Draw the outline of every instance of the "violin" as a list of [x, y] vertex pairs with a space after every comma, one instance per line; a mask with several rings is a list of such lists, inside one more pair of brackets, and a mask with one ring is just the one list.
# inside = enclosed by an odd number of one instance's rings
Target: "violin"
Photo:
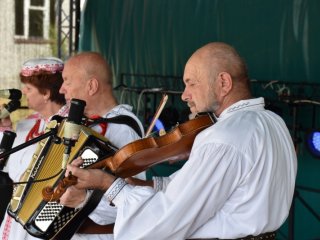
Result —
[[[214, 124], [216, 120], [212, 115], [207, 114], [205, 115], [201, 115], [176, 127], [171, 131], [160, 137], [149, 137], [137, 140], [126, 145], [117, 151], [114, 155], [88, 166], [87, 169], [102, 169], [107, 168], [116, 176], [124, 178], [130, 177], [142, 172], [155, 165], [166, 161], [174, 162], [188, 159], [196, 135], [203, 130]], [[42, 193], [44, 201], [58, 201], [59, 199], [69, 186], [75, 185], [77, 182], [77, 177], [70, 175], [62, 179], [55, 190], [51, 187], [47, 187], [43, 189]]]
[[[131, 142], [120, 149], [112, 156], [94, 163], [85, 169], [106, 169], [111, 171], [116, 176], [123, 178], [130, 177], [142, 172], [155, 165], [164, 162], [174, 162], [188, 159], [195, 138], [198, 133], [214, 124], [218, 120], [212, 115], [208, 113], [196, 115], [196, 118], [190, 120], [182, 124], [178, 125], [172, 130], [164, 135], [159, 137], [147, 137]], [[42, 190], [42, 196], [45, 201], [59, 201], [60, 198], [69, 186], [75, 185], [77, 182], [77, 177], [70, 175], [61, 180], [55, 190], [51, 187], [47, 187]]]

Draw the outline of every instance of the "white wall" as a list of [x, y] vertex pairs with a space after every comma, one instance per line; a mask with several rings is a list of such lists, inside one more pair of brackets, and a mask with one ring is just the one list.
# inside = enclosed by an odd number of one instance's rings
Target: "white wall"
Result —
[[0, 26], [0, 89], [13, 88], [20, 88], [21, 86], [19, 78], [19, 73], [21, 66], [27, 59], [35, 57], [48, 56], [52, 55], [50, 44], [28, 43], [15, 43], [14, 28], [14, 19], [15, 15], [14, 4], [15, 0], [0, 0], [1, 17]]

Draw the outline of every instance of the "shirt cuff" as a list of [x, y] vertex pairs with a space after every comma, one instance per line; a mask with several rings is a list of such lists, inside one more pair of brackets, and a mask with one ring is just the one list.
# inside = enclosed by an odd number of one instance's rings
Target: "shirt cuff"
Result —
[[153, 186], [155, 187], [153, 187], [156, 192], [158, 192], [162, 190], [163, 188], [163, 178], [161, 177], [153, 176], [152, 181], [153, 179]]
[[112, 202], [113, 200], [119, 193], [127, 183], [124, 179], [120, 178], [117, 178], [112, 184], [106, 192], [106, 194], [105, 194], [107, 199], [110, 203], [110, 205], [114, 206], [114, 204]]
[[84, 206], [88, 201], [91, 196], [91, 195], [93, 191], [91, 190], [86, 190], [86, 195], [84, 201], [80, 203], [80, 204], [75, 207], [76, 210], [83, 208]]

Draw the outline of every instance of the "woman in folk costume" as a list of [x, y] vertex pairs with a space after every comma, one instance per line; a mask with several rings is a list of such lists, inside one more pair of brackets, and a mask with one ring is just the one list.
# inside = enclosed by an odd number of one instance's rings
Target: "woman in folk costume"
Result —
[[[69, 108], [65, 104], [65, 100], [64, 95], [59, 93], [59, 90], [63, 82], [62, 76], [62, 72], [64, 65], [60, 59], [49, 57], [51, 58], [42, 58], [30, 59], [23, 64], [20, 74], [20, 79], [24, 86], [22, 90], [23, 94], [25, 94], [29, 108], [35, 111], [32, 115], [18, 122], [16, 128], [16, 132], [17, 136], [14, 143], [14, 146], [19, 145], [41, 135], [44, 130], [46, 125], [54, 115], [67, 116]], [[34, 144], [11, 155], [4, 169], [9, 175], [14, 182], [18, 182], [21, 176], [27, 168], [34, 152], [37, 144]], [[6, 214], [0, 229], [0, 236], [2, 240], [13, 239], [35, 239], [24, 230], [22, 226], [7, 214]]]

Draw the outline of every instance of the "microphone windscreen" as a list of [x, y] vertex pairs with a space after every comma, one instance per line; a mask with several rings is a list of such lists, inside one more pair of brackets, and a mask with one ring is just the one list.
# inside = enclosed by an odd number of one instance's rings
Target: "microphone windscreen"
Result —
[[19, 100], [12, 100], [7, 104], [6, 109], [10, 112], [12, 112], [16, 110], [20, 107], [21, 104]]
[[20, 101], [18, 100], [11, 100], [8, 104], [4, 104], [3, 108], [0, 111], [0, 119], [3, 119], [9, 116], [11, 112], [15, 111], [16, 110], [20, 107]]
[[5, 90], [0, 90], [0, 97], [10, 99], [14, 99], [18, 100], [21, 99], [22, 95], [21, 91], [17, 89], [3, 89]]
[[[7, 151], [12, 149], [13, 143], [15, 139], [16, 135], [16, 133], [11, 131], [5, 131], [4, 130], [3, 135], [0, 145], [0, 151], [1, 153], [5, 153]], [[8, 155], [7, 157], [0, 158], [0, 170], [2, 171], [4, 168], [9, 157]]]
[[86, 102], [82, 100], [78, 99], [72, 99], [71, 102], [70, 108], [68, 116], [68, 122], [72, 122], [78, 124], [80, 124], [83, 116], [85, 105], [86, 107]]
[[9, 131], [5, 131], [4, 130], [3, 135], [0, 145], [0, 149], [1, 149], [5, 151], [10, 150], [12, 148], [14, 140], [15, 140], [16, 134], [15, 132]]
[[85, 101], [78, 99], [72, 99], [71, 102], [70, 108], [67, 121], [65, 123], [63, 142], [65, 146], [65, 150], [63, 155], [62, 164], [62, 169], [65, 169], [66, 166], [69, 158], [72, 146], [74, 146], [74, 142], [78, 140], [81, 129], [81, 125], [82, 117], [84, 113], [84, 110], [86, 103]]
[[20, 90], [16, 89], [10, 89], [10, 94], [9, 99], [14, 99], [18, 100], [21, 99], [22, 95], [22, 92]]

